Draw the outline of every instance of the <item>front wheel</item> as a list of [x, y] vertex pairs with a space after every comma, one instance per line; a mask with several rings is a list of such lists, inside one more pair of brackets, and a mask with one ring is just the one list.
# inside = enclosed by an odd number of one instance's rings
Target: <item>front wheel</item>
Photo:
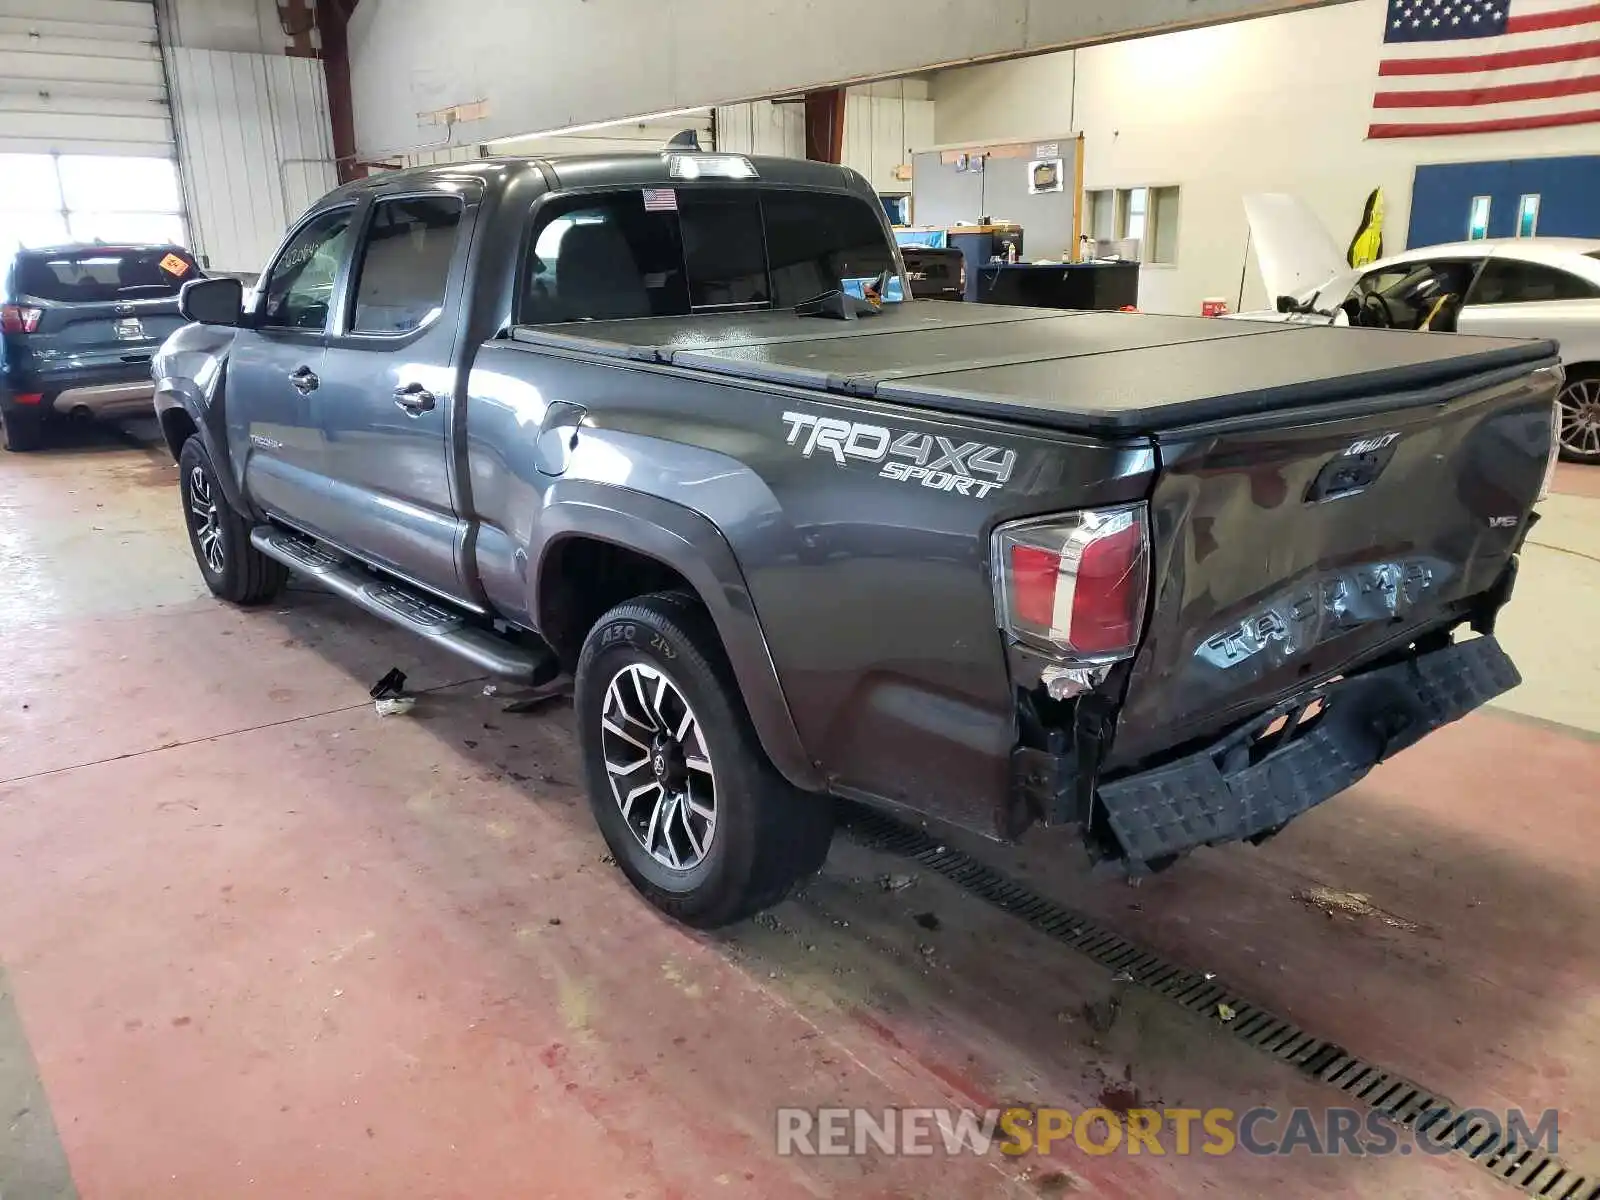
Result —
[[662, 592], [622, 604], [604, 616], [587, 636], [575, 674], [575, 704], [590, 803], [606, 843], [634, 886], [659, 909], [687, 924], [707, 929], [733, 922], [779, 902], [798, 880], [818, 870], [825, 859], [834, 824], [831, 801], [795, 790], [769, 763], [750, 723], [712, 622], [693, 597]]
[[1568, 370], [1566, 382], [1559, 396], [1560, 420], [1559, 437], [1561, 458], [1567, 461], [1595, 465], [1600, 463], [1600, 367], [1579, 367]]
[[259, 604], [273, 599], [287, 583], [288, 569], [280, 563], [262, 554], [250, 543], [248, 522], [229, 505], [208, 452], [198, 435], [189, 437], [179, 456], [180, 493], [191, 543], [199, 569], [210, 591], [218, 597], [241, 605]]

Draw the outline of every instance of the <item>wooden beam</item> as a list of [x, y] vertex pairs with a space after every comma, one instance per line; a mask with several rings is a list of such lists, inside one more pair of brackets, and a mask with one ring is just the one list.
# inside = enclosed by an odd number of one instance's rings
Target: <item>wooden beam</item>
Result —
[[358, 0], [321, 0], [315, 7], [315, 17], [321, 40], [321, 53], [326, 81], [337, 176], [341, 184], [367, 176], [366, 166], [358, 162], [353, 117], [353, 103], [348, 45], [347, 26]]
[[1072, 261], [1078, 261], [1080, 254], [1081, 240], [1083, 233], [1084, 174], [1085, 148], [1085, 136], [1081, 133], [1075, 138], [1074, 157], [1073, 232], [1069, 256]]
[[842, 150], [845, 124], [846, 92], [842, 87], [823, 91], [807, 93], [805, 97], [805, 142], [807, 159], [837, 164], [842, 162]]

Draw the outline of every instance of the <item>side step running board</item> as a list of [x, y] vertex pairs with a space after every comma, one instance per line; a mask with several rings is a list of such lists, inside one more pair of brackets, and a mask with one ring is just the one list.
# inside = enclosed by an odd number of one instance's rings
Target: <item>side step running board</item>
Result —
[[306, 538], [266, 525], [252, 529], [251, 542], [260, 552], [319, 583], [367, 611], [463, 657], [495, 675], [535, 683], [551, 674], [552, 652], [519, 645], [480, 626], [438, 600], [385, 577]]

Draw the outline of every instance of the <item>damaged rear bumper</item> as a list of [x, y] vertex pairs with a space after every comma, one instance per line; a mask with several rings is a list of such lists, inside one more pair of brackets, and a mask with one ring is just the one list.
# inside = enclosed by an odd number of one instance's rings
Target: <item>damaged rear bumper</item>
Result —
[[[1521, 683], [1515, 666], [1493, 636], [1483, 636], [1315, 688], [1252, 721], [1203, 750], [1155, 768], [1098, 784], [1085, 831], [1088, 841], [1138, 873], [1195, 847], [1266, 837], [1297, 816], [1356, 783], [1378, 763]], [[1074, 783], [1071, 762], [1021, 750], [1032, 758], [1019, 768], [1019, 786], [1057, 792], [1046, 802], [1060, 812]]]

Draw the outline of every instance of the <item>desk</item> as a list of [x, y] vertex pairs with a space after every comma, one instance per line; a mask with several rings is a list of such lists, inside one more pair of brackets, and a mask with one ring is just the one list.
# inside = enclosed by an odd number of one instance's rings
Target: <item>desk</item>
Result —
[[981, 303], [1057, 308], [1113, 310], [1138, 304], [1139, 264], [1121, 262], [1036, 264], [1022, 263], [989, 263], [978, 267], [974, 299]]

